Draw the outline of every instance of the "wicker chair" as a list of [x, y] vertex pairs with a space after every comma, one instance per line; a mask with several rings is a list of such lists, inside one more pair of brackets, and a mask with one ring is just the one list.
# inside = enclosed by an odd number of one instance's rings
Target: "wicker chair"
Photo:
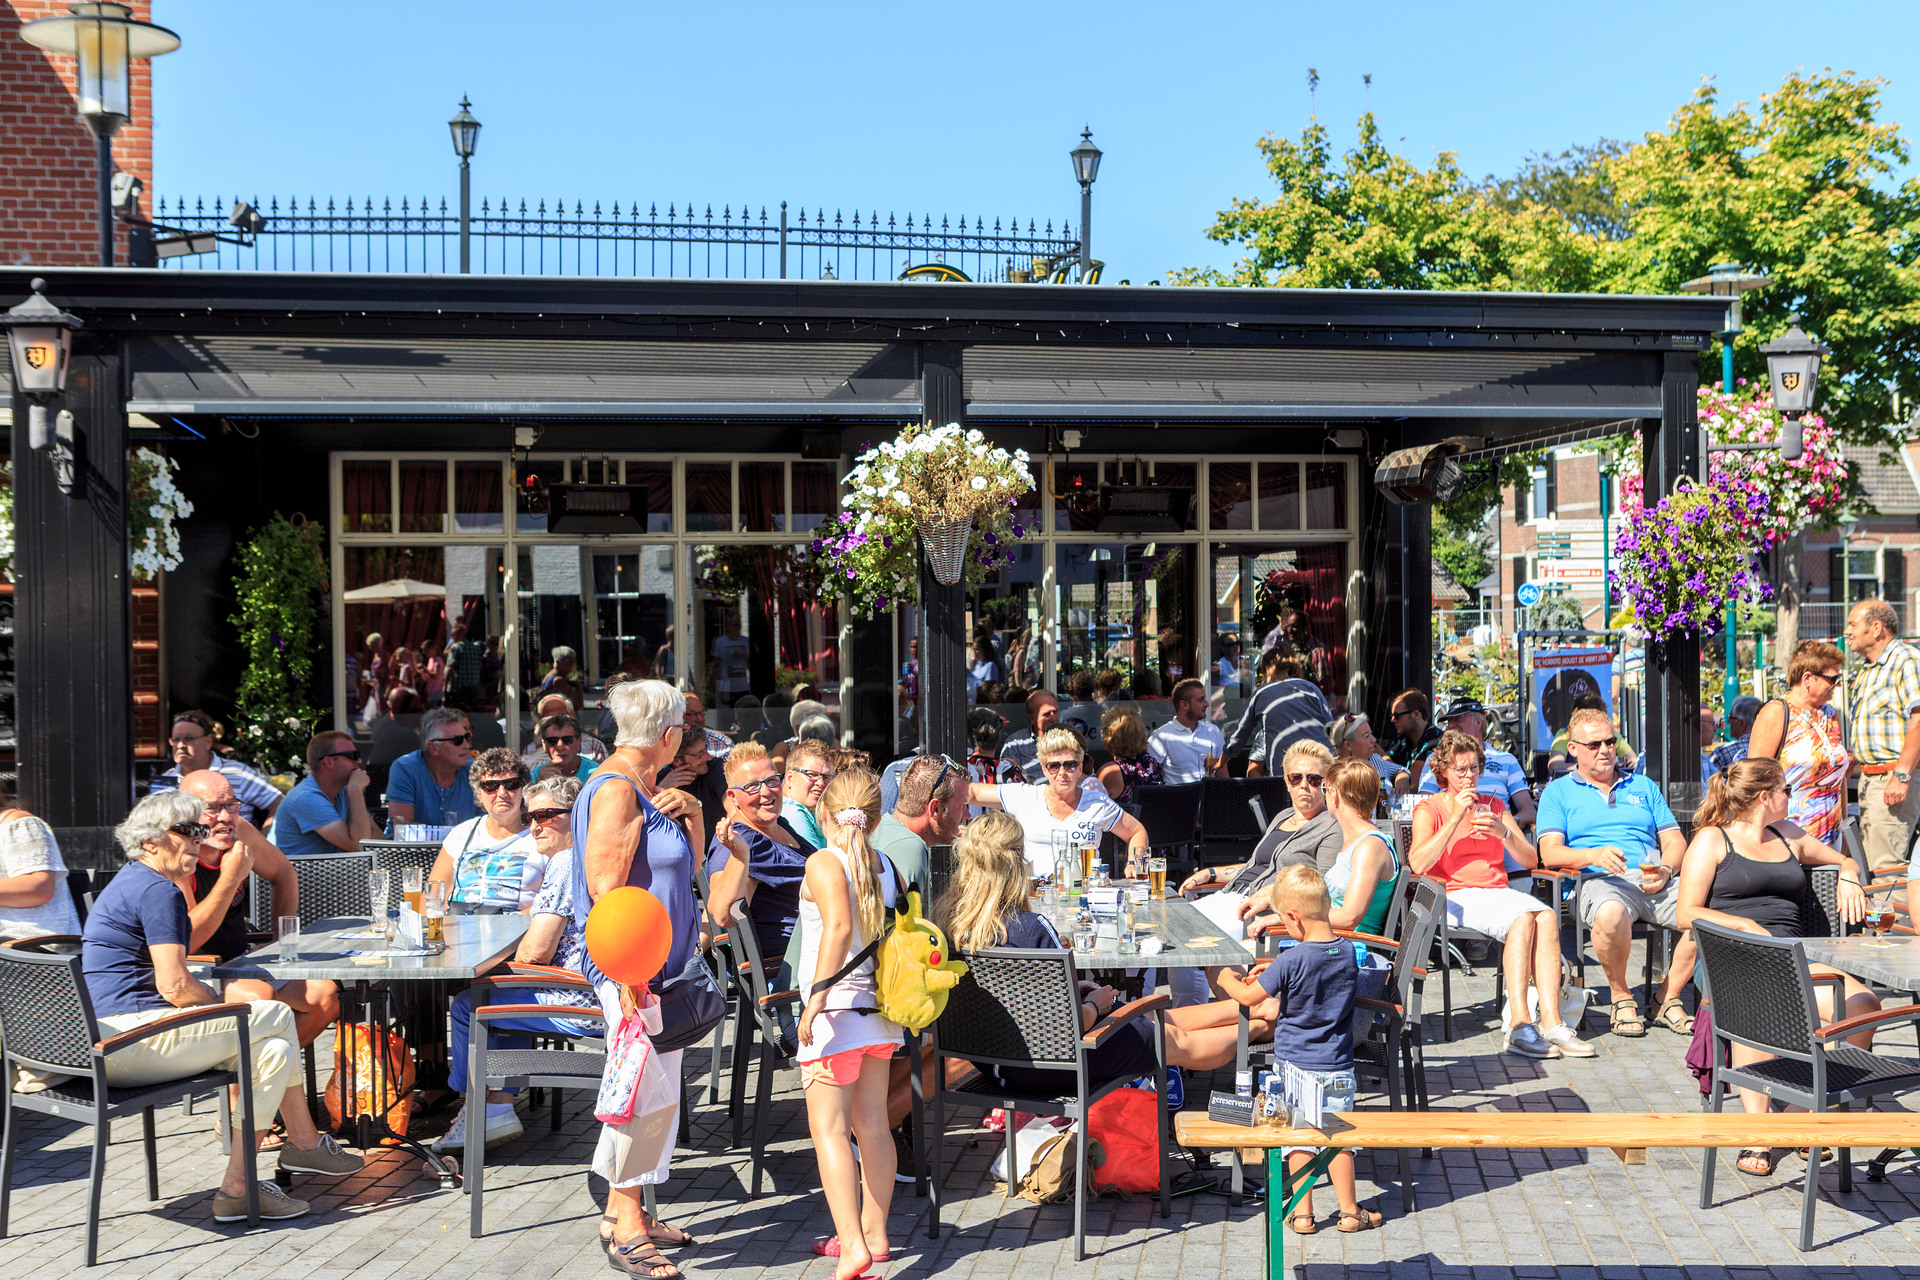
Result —
[[[515, 965], [513, 977], [481, 978], [467, 988], [473, 997], [466, 1100], [469, 1139], [464, 1158], [463, 1190], [471, 1196], [469, 1234], [473, 1239], [483, 1235], [482, 1217], [485, 1158], [485, 1099], [489, 1090], [541, 1088], [554, 1090], [550, 1126], [557, 1133], [562, 1119], [558, 1090], [598, 1090], [607, 1060], [603, 1053], [553, 1049], [489, 1049], [489, 1023], [516, 1017], [560, 1017], [605, 1023], [593, 986], [580, 974], [544, 966]], [[549, 990], [562, 989], [582, 993], [572, 1006], [556, 1006], [533, 1003], [492, 1004], [487, 998], [497, 992]]]
[[[88, 1125], [93, 1132], [86, 1224], [85, 1265], [97, 1263], [100, 1203], [112, 1120], [138, 1113], [142, 1120], [149, 1200], [160, 1199], [154, 1107], [175, 1103], [194, 1094], [217, 1089], [224, 1105], [225, 1085], [239, 1086], [249, 1225], [258, 1226], [259, 1214], [249, 1030], [249, 1006], [243, 1003], [201, 1006], [172, 1013], [128, 1032], [106, 1035], [95, 1017], [78, 953], [52, 953], [10, 944], [0, 945], [0, 1033], [5, 1033], [0, 1065], [9, 1079], [3, 1138], [0, 1142], [0, 1237], [7, 1235], [9, 1206], [19, 1135], [15, 1112], [30, 1111]], [[238, 1033], [239, 1063], [237, 1071], [214, 1071], [150, 1085], [115, 1087], [107, 1084], [107, 1064], [114, 1052], [178, 1026], [231, 1018]], [[10, 1086], [15, 1064], [73, 1077], [37, 1093], [15, 1093]]]
[[393, 880], [392, 893], [399, 893], [401, 871], [415, 867], [424, 873], [430, 871], [440, 852], [441, 844], [431, 842], [365, 841], [362, 845], [362, 850], [373, 855], [373, 869], [388, 871]]
[[[363, 852], [288, 859], [298, 879], [303, 925], [312, 921], [338, 917], [369, 917], [371, 909], [368, 873], [377, 868], [373, 854]], [[271, 884], [255, 873], [250, 878], [249, 924], [257, 930], [271, 931], [277, 922]]]
[[1253, 779], [1208, 777], [1201, 780], [1200, 829], [1197, 861], [1205, 865], [1244, 861], [1267, 828], [1257, 818], [1250, 801], [1257, 793]]
[[[931, 1028], [935, 1060], [932, 1170], [944, 1170], [945, 1106], [1004, 1112], [1009, 1197], [1019, 1180], [1014, 1154], [1014, 1110], [1080, 1120], [1082, 1139], [1078, 1144], [1074, 1204], [1074, 1260], [1085, 1258], [1085, 1208], [1089, 1179], [1085, 1121], [1095, 1101], [1130, 1082], [1126, 1079], [1093, 1080], [1089, 1073], [1090, 1052], [1139, 1014], [1152, 1013], [1161, 1178], [1159, 1200], [1161, 1217], [1169, 1216], [1164, 1012], [1172, 997], [1160, 992], [1121, 1006], [1106, 1023], [1085, 1035], [1078, 1034], [1080, 1000], [1073, 954], [1064, 950], [998, 948], [958, 953], [969, 969], [950, 994], [945, 1010]], [[1045, 1095], [1016, 1094], [997, 1083], [990, 1069], [997, 1066], [1056, 1071], [1061, 1077], [1059, 1090]], [[981, 1073], [956, 1087], [947, 1084], [946, 1062], [951, 1057], [981, 1067]], [[940, 1176], [931, 1181], [930, 1238], [937, 1238], [940, 1227]]]
[[1138, 819], [1147, 832], [1149, 856], [1167, 857], [1171, 866], [1180, 867], [1193, 859], [1201, 792], [1200, 782], [1176, 785], [1142, 786], [1135, 789], [1134, 796]]
[[[1866, 1029], [1920, 1019], [1920, 1006], [1911, 1005], [1821, 1024], [1805, 953], [1797, 939], [1761, 937], [1701, 920], [1693, 924], [1713, 1026], [1713, 1073], [1706, 1109], [1718, 1113], [1729, 1090], [1745, 1087], [1779, 1102], [1818, 1113], [1920, 1089], [1920, 1065], [1877, 1055], [1848, 1043], [1845, 1038]], [[1799, 1249], [1811, 1249], [1821, 1153], [1812, 1150], [1807, 1161]], [[1739, 1067], [1721, 1064], [1722, 1053], [1736, 1043], [1776, 1056]], [[1704, 1154], [1700, 1207], [1710, 1208], [1718, 1152], [1710, 1147]], [[1852, 1153], [1838, 1149], [1839, 1191], [1852, 1191]], [[1821, 979], [1833, 983], [1838, 1006], [1838, 978]]]

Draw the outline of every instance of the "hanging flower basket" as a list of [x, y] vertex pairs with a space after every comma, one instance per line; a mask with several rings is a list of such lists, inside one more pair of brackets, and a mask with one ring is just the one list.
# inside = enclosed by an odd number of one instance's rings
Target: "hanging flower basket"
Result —
[[1686, 631], [1707, 637], [1720, 630], [1727, 607], [1736, 602], [1771, 599], [1772, 588], [1754, 568], [1754, 558], [1774, 541], [1766, 495], [1721, 472], [1708, 484], [1683, 489], [1646, 508], [1630, 507], [1614, 545], [1623, 594], [1633, 613], [1632, 627], [1662, 642]]
[[847, 476], [843, 510], [810, 549], [825, 561], [824, 581], [847, 594], [856, 613], [874, 617], [914, 598], [918, 580], [917, 548], [924, 545], [930, 570], [942, 584], [980, 585], [998, 567], [1013, 560], [1012, 543], [1024, 538], [1027, 530], [1014, 518], [1020, 497], [1034, 489], [1025, 451], [1008, 452], [988, 444], [980, 431], [952, 425], [910, 427], [896, 439], [864, 450]]

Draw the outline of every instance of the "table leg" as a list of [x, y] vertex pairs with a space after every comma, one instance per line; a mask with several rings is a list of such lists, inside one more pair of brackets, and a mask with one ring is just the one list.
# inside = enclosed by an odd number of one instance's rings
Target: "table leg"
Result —
[[1265, 1204], [1267, 1217], [1266, 1280], [1284, 1280], [1287, 1273], [1284, 1258], [1284, 1247], [1287, 1220], [1340, 1149], [1327, 1148], [1317, 1153], [1297, 1176], [1288, 1175], [1284, 1150], [1269, 1147]]
[[365, 1096], [371, 1100], [372, 1109], [361, 1109], [356, 1045], [347, 1041], [341, 1055], [341, 1069], [346, 1074], [341, 1094], [343, 1114], [351, 1107], [351, 1122], [342, 1125], [351, 1134], [349, 1141], [364, 1152], [377, 1150], [386, 1139], [418, 1156], [436, 1177], [442, 1190], [455, 1190], [461, 1178], [451, 1158], [438, 1157], [418, 1141], [395, 1132], [381, 1108], [391, 1070], [387, 1057], [397, 1025], [391, 988], [383, 985], [377, 989], [369, 979], [355, 983], [355, 998], [360, 1008], [360, 1025], [367, 1035], [369, 1076]]

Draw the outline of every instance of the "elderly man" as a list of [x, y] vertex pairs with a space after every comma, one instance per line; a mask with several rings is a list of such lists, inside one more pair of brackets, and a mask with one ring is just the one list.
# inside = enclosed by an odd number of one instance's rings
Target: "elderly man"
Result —
[[1037, 743], [1040, 737], [1060, 723], [1059, 699], [1052, 693], [1041, 688], [1029, 694], [1026, 703], [1029, 725], [1028, 729], [1003, 742], [1000, 750], [1001, 760], [1009, 762], [1023, 774], [1026, 782], [1038, 785], [1044, 781], [1044, 774], [1037, 758]]
[[[555, 717], [564, 716], [574, 719], [576, 736], [574, 753], [589, 765], [587, 773], [578, 775], [584, 779], [591, 775], [592, 769], [607, 758], [609, 752], [602, 738], [586, 732], [565, 694], [551, 693], [539, 698], [536, 706], [537, 718], [535, 736], [522, 751], [523, 760], [531, 774], [536, 774], [553, 760], [544, 739], [545, 725]], [[472, 744], [476, 750], [483, 749], [477, 742]], [[609, 718], [602, 727], [612, 724]]]
[[596, 762], [582, 754], [582, 744], [586, 737], [579, 721], [570, 711], [544, 716], [536, 726], [535, 741], [522, 756], [531, 773], [537, 773], [548, 764], [556, 765], [564, 776], [577, 778], [584, 783], [597, 767]]
[[[1617, 732], [1604, 711], [1574, 711], [1568, 727], [1574, 770], [1548, 784], [1541, 796], [1537, 826], [1540, 855], [1546, 868], [1584, 873], [1579, 905], [1597, 957], [1609, 983], [1613, 1032], [1626, 1038], [1646, 1035], [1646, 1024], [1626, 974], [1633, 921], [1676, 927], [1679, 871], [1687, 843], [1657, 784], [1642, 774], [1622, 774], [1617, 768]], [[1679, 997], [1693, 971], [1695, 944], [1688, 932], [1677, 946], [1653, 1019], [1675, 1034], [1689, 1034], [1692, 1026]]]
[[1290, 746], [1305, 739], [1332, 749], [1325, 727], [1333, 717], [1322, 690], [1306, 677], [1306, 667], [1301, 657], [1276, 648], [1263, 653], [1259, 667], [1264, 681], [1247, 703], [1240, 720], [1225, 744], [1227, 756], [1249, 755], [1247, 777], [1264, 775], [1268, 761], [1282, 762]]
[[1700, 746], [1703, 782], [1717, 771], [1712, 759], [1712, 755], [1716, 742], [1720, 723], [1718, 715], [1710, 709], [1702, 708], [1699, 715]]
[[212, 720], [201, 711], [189, 710], [175, 714], [170, 730], [169, 744], [175, 764], [173, 768], [153, 778], [148, 794], [177, 788], [185, 775], [196, 771], [213, 770], [228, 778], [236, 798], [242, 806], [241, 816], [257, 826], [265, 826], [282, 800], [281, 793], [257, 772], [234, 760], [221, 756], [215, 749], [217, 741]]
[[386, 791], [391, 831], [408, 824], [449, 827], [479, 815], [469, 780], [469, 768], [474, 752], [467, 715], [443, 706], [424, 713], [420, 723], [421, 749], [399, 757], [392, 765]]
[[1223, 732], [1216, 726], [1206, 721], [1208, 698], [1205, 685], [1197, 679], [1183, 679], [1175, 685], [1172, 692], [1174, 719], [1156, 728], [1148, 738], [1148, 751], [1161, 762], [1165, 783], [1172, 784], [1197, 782], [1208, 773], [1224, 774], [1225, 742]]
[[[1480, 794], [1497, 797], [1506, 802], [1516, 822], [1523, 828], [1531, 827], [1535, 819], [1535, 804], [1525, 776], [1517, 759], [1513, 755], [1486, 746], [1487, 710], [1479, 701], [1471, 697], [1461, 697], [1449, 704], [1442, 718], [1446, 728], [1460, 730], [1482, 744], [1486, 759], [1477, 788]], [[1428, 761], [1418, 789], [1421, 794], [1436, 794], [1440, 788]]]
[[[189, 952], [213, 955], [227, 962], [248, 948], [249, 872], [271, 885], [275, 916], [299, 915], [299, 883], [293, 863], [241, 815], [241, 808], [227, 779], [213, 770], [192, 772], [182, 779], [180, 791], [204, 801], [209, 834], [199, 845], [196, 866], [179, 882], [188, 899], [191, 933]], [[338, 1017], [340, 1007], [336, 983], [324, 980], [291, 980], [277, 985], [260, 979], [240, 979], [227, 984], [222, 997], [228, 1001], [274, 1000], [293, 1008], [298, 1043], [307, 1046]]]
[[733, 744], [731, 740], [707, 727], [705, 707], [698, 695], [688, 691], [685, 695], [686, 709], [685, 723], [690, 727], [685, 731], [689, 736], [697, 731], [706, 737], [710, 759], [716, 761], [724, 761]]
[[1747, 757], [1753, 725], [1763, 704], [1761, 699], [1752, 695], [1742, 695], [1733, 701], [1727, 713], [1728, 730], [1732, 740], [1713, 749], [1710, 754], [1714, 772], [1725, 772], [1733, 764]]
[[683, 791], [700, 802], [705, 831], [716, 831], [725, 814], [725, 796], [727, 788], [722, 766], [711, 757], [705, 736], [683, 731], [673, 759], [658, 777], [659, 787]]
[[362, 841], [377, 838], [379, 832], [368, 811], [364, 794], [369, 780], [350, 736], [340, 731], [324, 731], [311, 738], [305, 754], [309, 772], [287, 794], [273, 825], [277, 847], [292, 857], [358, 851]]
[[543, 699], [548, 693], [560, 693], [567, 697], [570, 703], [570, 709], [577, 712], [584, 704], [584, 693], [578, 668], [578, 655], [570, 646], [557, 646], [551, 650], [552, 667], [539, 686], [537, 691]]
[[1911, 786], [1912, 774], [1920, 763], [1920, 652], [1898, 638], [1898, 616], [1884, 600], [1866, 600], [1853, 606], [1844, 632], [1850, 649], [1863, 657], [1864, 666], [1852, 688], [1850, 750], [1862, 776], [1859, 788], [1860, 822], [1869, 876], [1906, 862], [1916, 818], [1920, 813], [1920, 790]]
[[920, 891], [924, 905], [928, 898], [929, 846], [952, 843], [968, 816], [968, 771], [939, 756], [915, 756], [901, 779], [899, 797], [892, 811], [880, 819], [871, 843], [890, 858], [902, 882]]

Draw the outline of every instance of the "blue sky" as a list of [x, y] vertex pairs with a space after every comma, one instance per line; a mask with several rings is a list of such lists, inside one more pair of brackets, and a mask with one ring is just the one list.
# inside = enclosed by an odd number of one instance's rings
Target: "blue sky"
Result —
[[[1229, 198], [1271, 195], [1254, 143], [1267, 131], [1293, 136], [1316, 112], [1343, 145], [1369, 101], [1392, 145], [1420, 163], [1451, 149], [1471, 174], [1510, 172], [1528, 152], [1657, 129], [1707, 76], [1731, 99], [1754, 101], [1796, 69], [1842, 68], [1887, 80], [1882, 118], [1920, 129], [1913, 51], [1920, 42], [1920, 4], [1833, 1], [1823, 6], [1756, 0], [1741, 6], [1479, 4], [941, 4], [509, 5], [480, 0], [330, 0], [324, 4], [154, 0], [154, 19], [182, 35], [182, 49], [155, 62], [157, 194], [442, 197], [458, 193], [446, 121], [466, 93], [484, 126], [474, 164], [477, 196], [796, 206], [1078, 220], [1078, 194], [1067, 155], [1085, 123], [1106, 155], [1094, 193], [1094, 247], [1112, 279], [1143, 283], [1178, 265], [1227, 264], [1235, 255], [1203, 232]], [[1320, 71], [1317, 99], [1307, 94], [1307, 67]]]

